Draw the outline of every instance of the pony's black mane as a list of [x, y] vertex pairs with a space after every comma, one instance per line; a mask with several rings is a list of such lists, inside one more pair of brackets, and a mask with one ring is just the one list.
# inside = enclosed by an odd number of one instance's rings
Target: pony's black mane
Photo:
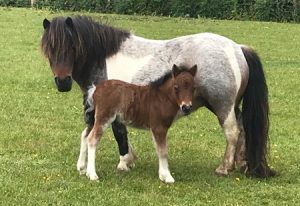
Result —
[[[168, 80], [172, 77], [172, 70], [169, 70], [169, 71], [164, 74], [164, 75], [159, 78], [155, 80], [150, 82], [149, 85], [153, 88], [159, 88], [161, 86]], [[180, 69], [181, 72], [185, 72], [189, 71], [189, 69], [183, 66], [181, 66]]]
[[96, 22], [91, 18], [87, 16], [72, 16], [73, 27], [71, 29], [66, 23], [66, 17], [57, 17], [52, 20], [50, 24], [49, 28], [46, 29], [42, 38], [41, 46], [42, 50], [46, 57], [56, 52], [56, 53], [63, 54], [66, 49], [70, 49], [70, 41], [73, 45], [72, 46], [75, 50], [75, 57], [86, 56], [86, 58], [89, 58], [97, 56], [96, 58], [99, 59], [99, 57], [107, 57], [114, 54], [119, 50], [120, 46], [125, 39], [129, 37], [130, 33], [124, 30], [118, 29]]
[[[44, 31], [41, 42], [41, 49], [44, 55], [50, 60], [55, 63], [72, 62], [73, 66], [72, 76], [76, 82], [80, 85], [81, 88], [85, 88], [95, 82], [99, 76], [99, 70], [105, 70], [105, 59], [113, 55], [118, 52], [123, 42], [130, 37], [130, 32], [99, 23], [86, 16], [73, 16], [71, 22], [66, 20], [70, 18], [62, 17], [54, 17], [48, 26]], [[72, 53], [74, 60], [70, 60], [70, 53]], [[98, 75], [96, 75], [97, 71]]]

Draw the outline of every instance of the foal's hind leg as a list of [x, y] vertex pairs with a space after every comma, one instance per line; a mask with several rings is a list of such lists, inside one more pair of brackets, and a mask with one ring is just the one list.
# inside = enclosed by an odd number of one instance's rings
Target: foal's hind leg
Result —
[[92, 128], [88, 127], [84, 129], [81, 135], [81, 139], [80, 152], [79, 157], [77, 163], [77, 170], [79, 171], [80, 175], [82, 175], [86, 173], [86, 164], [87, 146], [87, 137], [91, 130], [91, 129]]
[[237, 107], [235, 111], [239, 129], [240, 131], [238, 139], [236, 151], [235, 156], [235, 164], [237, 168], [241, 170], [241, 172], [245, 172], [247, 170], [246, 153], [246, 146], [245, 133], [243, 125], [242, 115], [240, 110]]
[[239, 130], [235, 114], [233, 107], [224, 121], [224, 123], [221, 119], [222, 125], [224, 132], [226, 138], [227, 144], [224, 156], [223, 161], [219, 167], [215, 171], [217, 175], [222, 175], [220, 176], [228, 175], [228, 172], [234, 168], [234, 156], [236, 151], [237, 141], [238, 143]]
[[117, 167], [118, 170], [127, 171], [128, 171], [135, 165], [134, 162], [136, 158], [135, 154], [133, 152], [132, 146], [129, 144], [128, 139], [126, 126], [118, 121], [119, 120], [115, 120], [112, 124], [112, 129], [116, 140], [118, 144], [120, 157], [120, 161]]
[[166, 135], [167, 133], [167, 129], [163, 128], [157, 128], [151, 130], [153, 134], [153, 137], [155, 141], [156, 145], [156, 149], [159, 161], [159, 176], [160, 180], [166, 183], [174, 183], [175, 181], [171, 174], [169, 170], [168, 164], [167, 153], [167, 139]]

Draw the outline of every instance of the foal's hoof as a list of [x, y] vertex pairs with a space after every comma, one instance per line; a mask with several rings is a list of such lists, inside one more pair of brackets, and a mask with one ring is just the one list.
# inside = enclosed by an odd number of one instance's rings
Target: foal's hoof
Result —
[[78, 170], [80, 175], [85, 175], [86, 173], [86, 169], [82, 169]]
[[78, 170], [80, 175], [82, 175], [86, 174], [86, 166], [82, 165], [84, 166], [78, 165], [77, 166], [77, 170]]
[[96, 173], [88, 173], [87, 171], [86, 176], [92, 181], [97, 181], [99, 178]]
[[161, 181], [165, 183], [169, 183], [170, 184], [175, 182], [175, 180], [170, 174], [168, 175], [160, 174], [159, 177]]

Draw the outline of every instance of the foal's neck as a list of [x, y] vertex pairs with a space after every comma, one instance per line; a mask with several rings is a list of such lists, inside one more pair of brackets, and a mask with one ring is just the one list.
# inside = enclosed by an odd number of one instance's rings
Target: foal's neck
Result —
[[157, 88], [149, 86], [151, 91], [152, 89], [153, 91], [153, 93], [158, 96], [163, 97], [165, 97], [164, 100], [168, 100], [161, 103], [163, 104], [168, 104], [168, 106], [172, 106], [178, 108], [179, 108], [178, 104], [177, 103], [175, 94], [173, 90], [173, 82], [172, 77], [169, 79], [165, 81], [167, 82], [165, 82]]

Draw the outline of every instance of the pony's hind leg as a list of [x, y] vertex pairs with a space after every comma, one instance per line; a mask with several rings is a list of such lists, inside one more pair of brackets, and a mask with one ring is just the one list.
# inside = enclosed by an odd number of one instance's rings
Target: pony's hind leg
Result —
[[83, 131], [81, 135], [81, 139], [80, 152], [79, 157], [77, 163], [77, 170], [79, 171], [80, 175], [82, 175], [86, 173], [86, 165], [87, 147], [87, 137], [91, 130], [91, 128], [90, 127], [86, 127]]
[[236, 151], [235, 156], [235, 164], [236, 168], [240, 169], [241, 172], [245, 172], [247, 171], [246, 152], [246, 145], [245, 133], [243, 125], [242, 115], [240, 110], [238, 109], [240, 108], [236, 108], [235, 113], [236, 111], [236, 116], [238, 124], [239, 129], [240, 131], [238, 139]]
[[92, 130], [89, 134], [87, 138], [88, 152], [88, 156], [87, 169], [86, 173], [87, 177], [91, 180], [98, 180], [98, 176], [96, 173], [95, 165], [96, 153], [96, 148], [99, 142], [103, 132], [103, 128], [102, 127], [95, 124]]
[[121, 123], [116, 119], [112, 124], [112, 128], [114, 135], [115, 138], [118, 144], [119, 151], [120, 157], [120, 161], [117, 167], [118, 170], [124, 171], [128, 171], [135, 165], [134, 162], [136, 158], [131, 145], [130, 145], [128, 141], [127, 130], [125, 125]]
[[221, 119], [221, 123], [223, 122], [222, 126], [226, 139], [227, 144], [226, 147], [225, 153], [223, 159], [223, 161], [219, 167], [215, 171], [217, 175], [224, 176], [228, 175], [229, 171], [231, 171], [234, 167], [234, 157], [235, 155], [238, 138], [240, 132], [238, 126], [235, 114], [233, 107], [226, 118], [224, 122]]
[[166, 183], [174, 183], [175, 181], [170, 172], [168, 164], [167, 151], [167, 139], [166, 135], [167, 133], [167, 129], [161, 129], [155, 129], [151, 130], [153, 135], [153, 138], [156, 144], [156, 151], [158, 156], [159, 162], [159, 176], [160, 180]]

